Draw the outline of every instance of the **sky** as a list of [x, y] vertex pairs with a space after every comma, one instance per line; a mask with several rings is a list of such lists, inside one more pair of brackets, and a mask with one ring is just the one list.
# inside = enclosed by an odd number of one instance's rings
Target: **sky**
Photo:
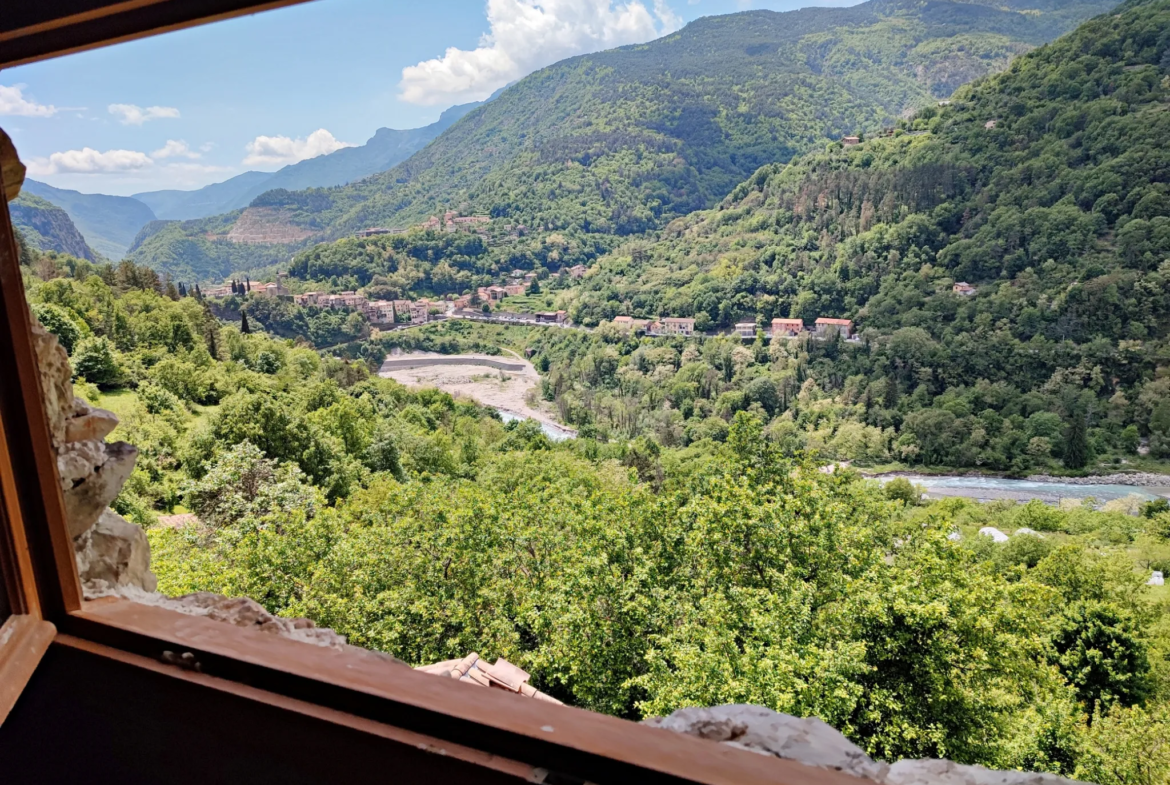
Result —
[[496, 89], [566, 57], [649, 40], [668, 34], [699, 17], [759, 8], [783, 11], [811, 5], [850, 5], [854, 0], [431, 0], [316, 0], [298, 5], [0, 71], [0, 126], [11, 135], [31, 177], [63, 189], [123, 195], [168, 188], [190, 190], [251, 170], [274, 171], [287, 164], [365, 142], [379, 127], [412, 128], [432, 123], [449, 106], [485, 98]]

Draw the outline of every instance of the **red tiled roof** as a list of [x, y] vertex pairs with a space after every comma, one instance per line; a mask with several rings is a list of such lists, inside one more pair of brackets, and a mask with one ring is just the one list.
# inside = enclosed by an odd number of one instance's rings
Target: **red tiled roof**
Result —
[[820, 317], [816, 320], [816, 324], [826, 324], [847, 326], [852, 325], [851, 320], [845, 319]]
[[537, 690], [527, 683], [530, 674], [502, 658], [498, 658], [495, 664], [489, 664], [474, 652], [461, 659], [451, 660], [415, 668], [420, 671], [482, 686], [502, 689], [539, 700], [560, 704], [561, 702]]

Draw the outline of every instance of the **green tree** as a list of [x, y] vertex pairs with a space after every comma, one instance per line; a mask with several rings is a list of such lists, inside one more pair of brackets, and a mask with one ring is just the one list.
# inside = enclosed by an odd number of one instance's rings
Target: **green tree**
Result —
[[1090, 452], [1086, 422], [1083, 414], [1073, 414], [1065, 434], [1063, 461], [1066, 468], [1073, 469], [1082, 469], [1088, 464], [1090, 457]]
[[54, 334], [63, 348], [71, 355], [82, 334], [77, 324], [64, 308], [50, 303], [34, 303], [31, 307], [33, 313], [44, 328]]
[[1142, 701], [1149, 693], [1148, 675], [1150, 668], [1145, 645], [1134, 631], [1132, 621], [1115, 606], [1100, 602], [1079, 603], [1068, 610], [1061, 619], [1053, 636], [1051, 658], [1071, 685], [1076, 689], [1078, 698], [1090, 714], [1107, 709], [1111, 705], [1131, 706]]
[[94, 336], [82, 340], [78, 343], [71, 359], [74, 377], [80, 377], [100, 387], [107, 387], [119, 384], [122, 380], [123, 375], [117, 359], [114, 347], [106, 337]]

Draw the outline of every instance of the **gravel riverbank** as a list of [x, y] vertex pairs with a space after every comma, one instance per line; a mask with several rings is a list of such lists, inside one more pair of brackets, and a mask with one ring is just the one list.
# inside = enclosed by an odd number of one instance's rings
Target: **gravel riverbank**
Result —
[[1141, 472], [1133, 473], [1118, 473], [1106, 475], [1098, 475], [1082, 477], [1057, 477], [1046, 475], [1028, 475], [1027, 480], [1035, 482], [1047, 482], [1086, 486], [1101, 485], [1125, 485], [1137, 487], [1170, 487], [1170, 475]]

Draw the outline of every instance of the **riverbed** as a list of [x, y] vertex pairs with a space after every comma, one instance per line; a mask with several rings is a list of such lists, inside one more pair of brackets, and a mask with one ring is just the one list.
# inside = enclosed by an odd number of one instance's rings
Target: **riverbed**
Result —
[[392, 379], [410, 387], [434, 387], [459, 397], [468, 398], [498, 411], [503, 420], [530, 419], [537, 420], [548, 437], [557, 441], [576, 436], [576, 432], [559, 423], [551, 413], [529, 404], [530, 392], [539, 387], [540, 376], [528, 360], [514, 355], [486, 355], [478, 354], [444, 355], [426, 352], [410, 352], [387, 355], [379, 372], [379, 376]]

